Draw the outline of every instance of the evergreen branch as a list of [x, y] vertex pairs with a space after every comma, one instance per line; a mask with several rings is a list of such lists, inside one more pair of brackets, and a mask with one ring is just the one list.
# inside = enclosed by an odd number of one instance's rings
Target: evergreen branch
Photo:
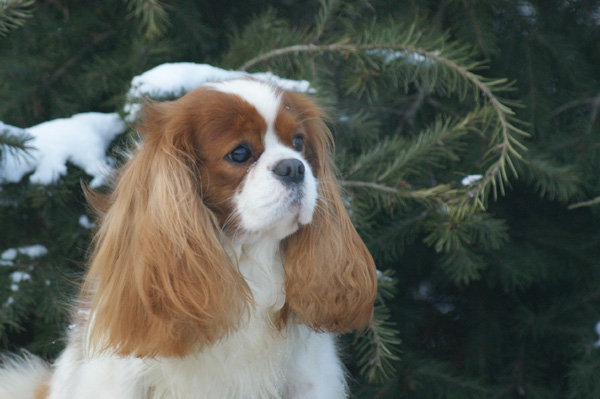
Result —
[[332, 14], [337, 8], [339, 4], [339, 0], [319, 0], [321, 7], [317, 15], [315, 30], [315, 40], [319, 39], [322, 35], [329, 20]]
[[440, 256], [439, 267], [456, 285], [465, 286], [481, 278], [481, 271], [487, 267], [487, 263], [480, 250], [498, 250], [509, 241], [508, 228], [503, 220], [495, 219], [483, 212], [478, 212], [467, 214], [462, 213], [460, 208], [452, 206], [438, 208], [436, 212], [430, 212], [429, 216], [425, 223], [425, 231], [426, 235], [423, 242], [434, 249]]
[[397, 218], [390, 217], [385, 220], [379, 222], [372, 229], [362, 232], [363, 237], [374, 258], [386, 264], [393, 264], [397, 263], [404, 252], [407, 246], [413, 243], [422, 232], [423, 226], [423, 222], [429, 215], [429, 211], [422, 211], [418, 209], [411, 211], [402, 214], [402, 218]]
[[[243, 61], [247, 60], [257, 54], [261, 54], [273, 48], [285, 48], [300, 43], [306, 43], [309, 39], [308, 34], [313, 32], [290, 25], [288, 21], [278, 18], [274, 9], [268, 8], [263, 14], [253, 20], [241, 30], [234, 29], [229, 50], [221, 62], [222, 65], [233, 69], [240, 69], [239, 66]], [[287, 62], [288, 60], [284, 58], [274, 59], [282, 63], [276, 67], [286, 70], [295, 69], [300, 64]], [[252, 41], [247, 40], [248, 37], [252, 37]]]
[[442, 361], [432, 358], [428, 354], [407, 349], [403, 355], [402, 368], [398, 374], [400, 392], [388, 397], [415, 398], [432, 398], [461, 399], [490, 398], [492, 392], [489, 386], [479, 379], [466, 376], [458, 371], [451, 363]]
[[457, 246], [451, 253], [445, 254], [441, 257], [439, 266], [442, 270], [451, 280], [455, 284], [459, 286], [467, 286], [472, 282], [481, 279], [481, 271], [487, 267], [483, 259], [483, 257], [463, 246]]
[[364, 376], [370, 382], [383, 381], [389, 378], [395, 372], [392, 362], [400, 360], [398, 348], [402, 341], [396, 337], [397, 331], [394, 327], [394, 323], [389, 321], [390, 317], [389, 311], [382, 305], [376, 305], [374, 309], [375, 314], [372, 325], [362, 338], [357, 345], [357, 354], [359, 357], [360, 374]]
[[384, 184], [372, 182], [340, 180], [339, 183], [342, 187], [347, 187], [364, 188], [386, 194], [390, 194], [400, 198], [408, 199], [437, 204], [443, 204], [459, 192], [459, 190], [455, 189], [450, 185], [440, 184], [430, 188], [418, 189], [390, 187]]
[[383, 140], [368, 151], [363, 153], [355, 159], [352, 167], [342, 173], [349, 178], [358, 176], [376, 183], [387, 181], [399, 181], [411, 176], [421, 175], [425, 171], [434, 168], [443, 168], [444, 161], [455, 161], [459, 159], [458, 152], [464, 148], [463, 139], [469, 132], [473, 131], [478, 122], [482, 118], [478, 112], [474, 112], [455, 122], [451, 118], [445, 119], [439, 118], [413, 139], [409, 141], [397, 136], [391, 139]]
[[392, 363], [400, 360], [399, 354], [401, 341], [397, 336], [398, 332], [394, 323], [390, 321], [390, 314], [389, 310], [386, 306], [384, 300], [392, 298], [394, 294], [396, 281], [388, 271], [382, 272], [378, 272], [378, 290], [374, 312], [373, 322], [369, 329], [362, 335], [356, 334], [354, 342], [356, 350], [361, 375], [365, 376], [369, 382], [382, 381], [387, 379], [394, 373], [395, 369]]
[[0, 9], [0, 37], [2, 37], [12, 30], [23, 26], [29, 18], [31, 18], [33, 14], [33, 5], [35, 4], [35, 0], [3, 0]]
[[441, 57], [433, 53], [417, 49], [411, 49], [416, 53], [424, 56], [450, 68], [473, 84], [486, 99], [496, 115], [500, 130], [492, 138], [492, 142], [499, 141], [499, 143], [490, 149], [489, 153], [496, 153], [496, 161], [491, 164], [485, 172], [482, 180], [471, 190], [467, 194], [465, 199], [474, 198], [476, 204], [484, 208], [485, 199], [490, 185], [494, 193], [494, 198], [497, 198], [498, 190], [504, 195], [504, 182], [508, 181], [507, 166], [516, 177], [517, 173], [512, 158], [523, 159], [519, 151], [526, 151], [526, 147], [515, 137], [518, 135], [527, 137], [529, 134], [517, 128], [510, 122], [510, 118], [514, 115], [514, 111], [500, 100], [493, 92], [498, 90], [497, 85], [502, 91], [511, 87], [506, 85], [506, 79], [488, 80], [474, 73], [466, 67], [459, 65], [447, 58]]
[[552, 200], [557, 199], [562, 202], [566, 202], [575, 196], [580, 192], [580, 180], [575, 167], [568, 165], [559, 166], [542, 156], [535, 155], [529, 157], [522, 162], [518, 163], [517, 168], [524, 181], [533, 186], [542, 197], [546, 197]]
[[168, 14], [164, 5], [158, 0], [129, 0], [128, 8], [136, 18], [141, 19], [140, 28], [143, 32], [144, 36], [149, 39], [154, 39], [163, 36], [166, 32], [170, 24]]
[[[29, 155], [26, 153], [32, 148], [26, 143], [31, 140], [31, 137], [24, 132], [20, 135], [11, 132], [11, 129], [0, 130], [0, 161], [3, 161], [5, 151], [6, 151], [16, 157], [21, 155], [25, 156]], [[0, 125], [4, 125], [1, 123], [0, 121]]]

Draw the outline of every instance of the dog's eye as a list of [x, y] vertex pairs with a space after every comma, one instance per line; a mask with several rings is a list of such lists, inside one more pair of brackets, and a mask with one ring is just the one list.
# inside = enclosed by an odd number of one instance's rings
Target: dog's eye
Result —
[[241, 164], [246, 162], [252, 157], [252, 153], [248, 145], [244, 144], [236, 148], [227, 155], [228, 159], [235, 163]]
[[304, 141], [302, 136], [295, 136], [292, 141], [292, 145], [298, 152], [302, 152], [302, 151], [304, 147]]

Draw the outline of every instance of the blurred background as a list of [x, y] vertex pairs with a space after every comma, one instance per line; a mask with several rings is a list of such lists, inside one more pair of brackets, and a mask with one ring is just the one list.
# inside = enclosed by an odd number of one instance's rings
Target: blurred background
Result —
[[[79, 183], [94, 178], [68, 156], [62, 172], [45, 181], [33, 178], [36, 169], [10, 179], [14, 159], [25, 163], [39, 151], [31, 134], [43, 123], [87, 112], [119, 113], [123, 131], [110, 140], [104, 162], [117, 166], [122, 160], [119, 152], [134, 135], [124, 111], [133, 78], [163, 63], [188, 62], [247, 72], [271, 72], [283, 78], [310, 81], [311, 91], [331, 116], [330, 127], [336, 139], [336, 163], [352, 219], [375, 258], [380, 273], [374, 325], [369, 331], [342, 337], [345, 364], [352, 376], [351, 389], [356, 398], [600, 398], [600, 0], [389, 0], [268, 0], [129, 0], [125, 1], [7, 0], [0, 1], [0, 262], [0, 346], [3, 351], [29, 350], [51, 361], [63, 347], [62, 334], [69, 326], [68, 305], [78, 291], [94, 226]], [[179, 97], [183, 88], [169, 93], [144, 93], [158, 99]], [[45, 128], [45, 144], [62, 132]]]

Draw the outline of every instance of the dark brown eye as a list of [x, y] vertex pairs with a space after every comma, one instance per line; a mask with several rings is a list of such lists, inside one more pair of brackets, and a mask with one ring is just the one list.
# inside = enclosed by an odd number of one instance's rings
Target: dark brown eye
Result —
[[304, 145], [304, 140], [302, 136], [295, 136], [292, 141], [292, 145], [296, 151], [301, 152], [303, 151]]
[[252, 153], [248, 145], [244, 144], [239, 146], [232, 151], [228, 155], [227, 153], [227, 158], [232, 162], [236, 164], [242, 164], [248, 161], [252, 157]]

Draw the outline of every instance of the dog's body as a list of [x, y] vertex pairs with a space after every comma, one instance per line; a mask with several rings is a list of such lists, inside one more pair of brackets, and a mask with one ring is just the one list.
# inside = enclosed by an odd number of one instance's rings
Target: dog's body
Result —
[[0, 373], [0, 399], [28, 399], [307, 398], [346, 398], [345, 372], [336, 352], [334, 333], [364, 327], [370, 322], [376, 283], [373, 261], [348, 219], [329, 164], [327, 131], [317, 108], [305, 97], [285, 92], [254, 80], [241, 80], [214, 84], [190, 93], [176, 102], [150, 105], [141, 131], [147, 138], [117, 177], [113, 195], [96, 203], [101, 219], [89, 270], [65, 350], [50, 369], [31, 356], [6, 362]]

